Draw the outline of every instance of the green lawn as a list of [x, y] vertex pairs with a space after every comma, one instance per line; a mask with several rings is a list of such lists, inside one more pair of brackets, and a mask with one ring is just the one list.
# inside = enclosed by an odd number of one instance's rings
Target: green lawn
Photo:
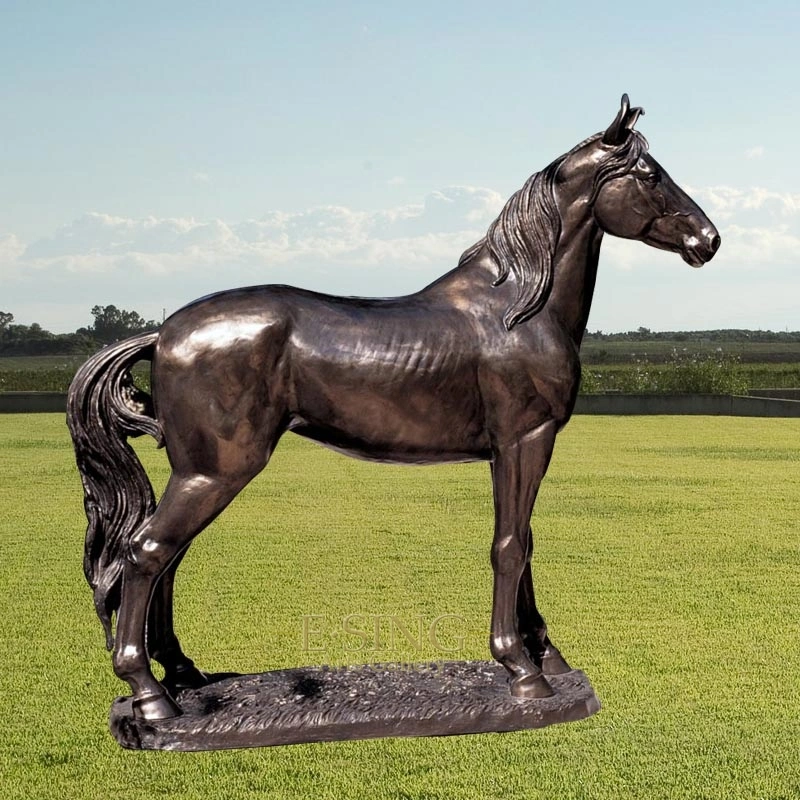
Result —
[[86, 359], [88, 355], [68, 354], [66, 355], [31, 356], [0, 356], [0, 371], [37, 371], [68, 368], [74, 372]]
[[[64, 355], [60, 356], [36, 356], [0, 357], [0, 392], [9, 391], [49, 391], [66, 393], [77, 370], [86, 361], [87, 355]], [[149, 365], [142, 364], [133, 369], [138, 381], [145, 387], [149, 387]]]
[[611, 391], [627, 393], [655, 392], [664, 393], [678, 392], [699, 393], [744, 394], [753, 389], [774, 388], [800, 388], [800, 363], [730, 363], [719, 365], [699, 362], [687, 375], [686, 365], [681, 369], [672, 364], [643, 363], [637, 366], [626, 364], [583, 364], [583, 376], [580, 389], [583, 394], [599, 393]]
[[[673, 354], [674, 347], [667, 348], [668, 343], [658, 342], [659, 347], [651, 352], [646, 349], [612, 353], [609, 363], [598, 363], [592, 356], [592, 343], [582, 349], [584, 364], [581, 392], [588, 393], [615, 391], [637, 393], [644, 391], [673, 392], [708, 392], [733, 393], [746, 392], [748, 388], [794, 388], [800, 386], [800, 361], [780, 343], [772, 343], [773, 350], [754, 350], [748, 355], [761, 361], [732, 361], [714, 362], [715, 348], [688, 348], [688, 354], [678, 347], [678, 357]], [[55, 356], [0, 357], [0, 391], [52, 391], [66, 393], [75, 373], [86, 357], [78, 355]], [[699, 369], [707, 375], [700, 385], [686, 376], [686, 366], [691, 365], [693, 353], [698, 353]], [[149, 386], [149, 362], [141, 362], [134, 370], [137, 381], [146, 391]], [[737, 354], [737, 350], [725, 348], [727, 354]], [[682, 369], [676, 375], [676, 357]], [[614, 345], [631, 344], [613, 341]], [[711, 362], [702, 366], [704, 361], [710, 358]], [[737, 380], [730, 378], [735, 373]]]
[[[604, 708], [584, 722], [513, 734], [324, 744], [196, 754], [121, 751], [106, 729], [111, 699], [128, 688], [115, 679], [81, 571], [84, 526], [81, 491], [63, 418], [57, 415], [0, 415], [0, 699], [0, 798], [15, 798], [291, 798], [614, 798], [798, 798], [800, 791], [800, 421], [713, 417], [577, 417], [562, 434], [534, 516], [536, 593], [554, 639], [574, 665], [588, 672]], [[204, 669], [254, 671], [320, 662], [419, 661], [450, 657], [433, 647], [380, 641], [381, 649], [349, 652], [334, 631], [346, 614], [391, 615], [408, 624], [457, 614], [464, 658], [486, 659], [491, 580], [488, 558], [493, 514], [487, 465], [399, 469], [356, 462], [287, 435], [269, 467], [194, 545], [179, 573], [177, 624], [186, 648]], [[137, 446], [160, 486], [166, 477], [165, 457], [148, 439]], [[315, 642], [323, 653], [304, 651], [302, 616], [313, 614], [323, 633]]]
[[772, 341], [698, 340], [674, 339], [627, 340], [601, 341], [586, 337], [581, 350], [583, 361], [588, 364], [633, 363], [645, 357], [652, 362], [657, 363], [669, 360], [674, 350], [691, 354], [712, 355], [720, 351], [730, 356], [736, 356], [743, 362], [776, 362], [797, 364], [800, 360], [800, 342]]

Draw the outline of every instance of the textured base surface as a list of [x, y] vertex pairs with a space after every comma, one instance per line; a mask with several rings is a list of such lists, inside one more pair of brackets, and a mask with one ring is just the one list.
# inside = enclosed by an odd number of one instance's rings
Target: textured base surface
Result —
[[111, 707], [110, 730], [121, 745], [130, 749], [201, 750], [255, 747], [309, 742], [407, 736], [431, 736], [523, 730], [583, 719], [597, 712], [601, 706], [585, 674], [576, 670], [563, 675], [547, 676], [556, 693], [550, 698], [519, 700], [509, 694], [507, 672], [495, 662], [451, 662], [424, 664], [392, 664], [345, 667], [308, 667], [227, 678], [198, 689], [183, 691], [177, 699], [184, 711], [183, 716], [159, 721], [134, 720], [129, 698], [118, 698]]

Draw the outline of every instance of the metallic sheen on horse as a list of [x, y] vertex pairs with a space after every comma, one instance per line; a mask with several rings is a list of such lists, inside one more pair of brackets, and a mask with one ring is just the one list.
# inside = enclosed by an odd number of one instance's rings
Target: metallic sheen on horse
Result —
[[[82, 367], [69, 390], [68, 419], [84, 488], [88, 521], [84, 567], [113, 657], [114, 672], [131, 686], [134, 715], [150, 721], [182, 714], [176, 698], [182, 689], [203, 685], [208, 679], [182, 650], [173, 628], [172, 602], [175, 573], [189, 544], [267, 464], [282, 434], [290, 431], [352, 456], [382, 462], [414, 464], [485, 461], [490, 462], [496, 520], [490, 560], [495, 574], [489, 650], [508, 672], [511, 695], [538, 699], [553, 694], [547, 677], [571, 670], [552, 642], [535, 601], [530, 562], [533, 550], [530, 516], [559, 431], [572, 415], [580, 380], [579, 350], [590, 310], [602, 238], [607, 233], [675, 252], [694, 268], [712, 259], [721, 241], [711, 221], [648, 152], [647, 140], [633, 128], [642, 111], [623, 97], [619, 111], [608, 129], [587, 139], [534, 175], [511, 197], [486, 234], [463, 254], [456, 268], [413, 295], [384, 299], [336, 297], [284, 286], [257, 286], [222, 292], [197, 300], [173, 314], [159, 329], [105, 348]], [[150, 433], [165, 447], [173, 471], [159, 503], [127, 437]], [[142, 358], [151, 360], [152, 399], [134, 386], [129, 369]], [[157, 681], [150, 668], [151, 657], [164, 665], [165, 678]]]

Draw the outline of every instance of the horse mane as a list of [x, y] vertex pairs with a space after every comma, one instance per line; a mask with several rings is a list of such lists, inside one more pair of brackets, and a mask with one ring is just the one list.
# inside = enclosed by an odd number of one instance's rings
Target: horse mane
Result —
[[[553, 285], [555, 252], [561, 231], [561, 218], [556, 204], [554, 188], [558, 170], [567, 158], [582, 147], [602, 137], [600, 132], [588, 138], [540, 172], [533, 174], [519, 190], [513, 194], [489, 228], [486, 235], [463, 253], [459, 261], [459, 267], [471, 260], [485, 245], [498, 267], [498, 273], [493, 285], [499, 287], [513, 272], [517, 287], [517, 296], [504, 313], [503, 319], [507, 331], [541, 311], [548, 299]], [[648, 149], [647, 140], [637, 131], [631, 131], [625, 142], [612, 150], [599, 164], [595, 171], [589, 203], [593, 202], [601, 188], [609, 181], [627, 173]]]

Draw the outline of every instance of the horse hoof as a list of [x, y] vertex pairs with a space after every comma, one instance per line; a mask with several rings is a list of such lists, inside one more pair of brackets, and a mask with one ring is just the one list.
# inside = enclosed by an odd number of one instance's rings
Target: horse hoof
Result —
[[510, 692], [513, 697], [524, 699], [533, 699], [550, 697], [555, 694], [553, 688], [542, 674], [534, 675], [530, 674], [516, 679], [512, 679], [510, 686]]
[[195, 689], [208, 685], [210, 681], [210, 676], [192, 665], [190, 668], [182, 668], [167, 674], [161, 682], [170, 694], [174, 697], [184, 690]]
[[183, 712], [167, 693], [139, 698], [134, 698], [132, 702], [133, 715], [135, 719], [146, 720], [150, 721], [166, 719], [181, 716]]
[[549, 645], [542, 658], [542, 670], [545, 675], [563, 675], [573, 670], [560, 653], [557, 648]]

